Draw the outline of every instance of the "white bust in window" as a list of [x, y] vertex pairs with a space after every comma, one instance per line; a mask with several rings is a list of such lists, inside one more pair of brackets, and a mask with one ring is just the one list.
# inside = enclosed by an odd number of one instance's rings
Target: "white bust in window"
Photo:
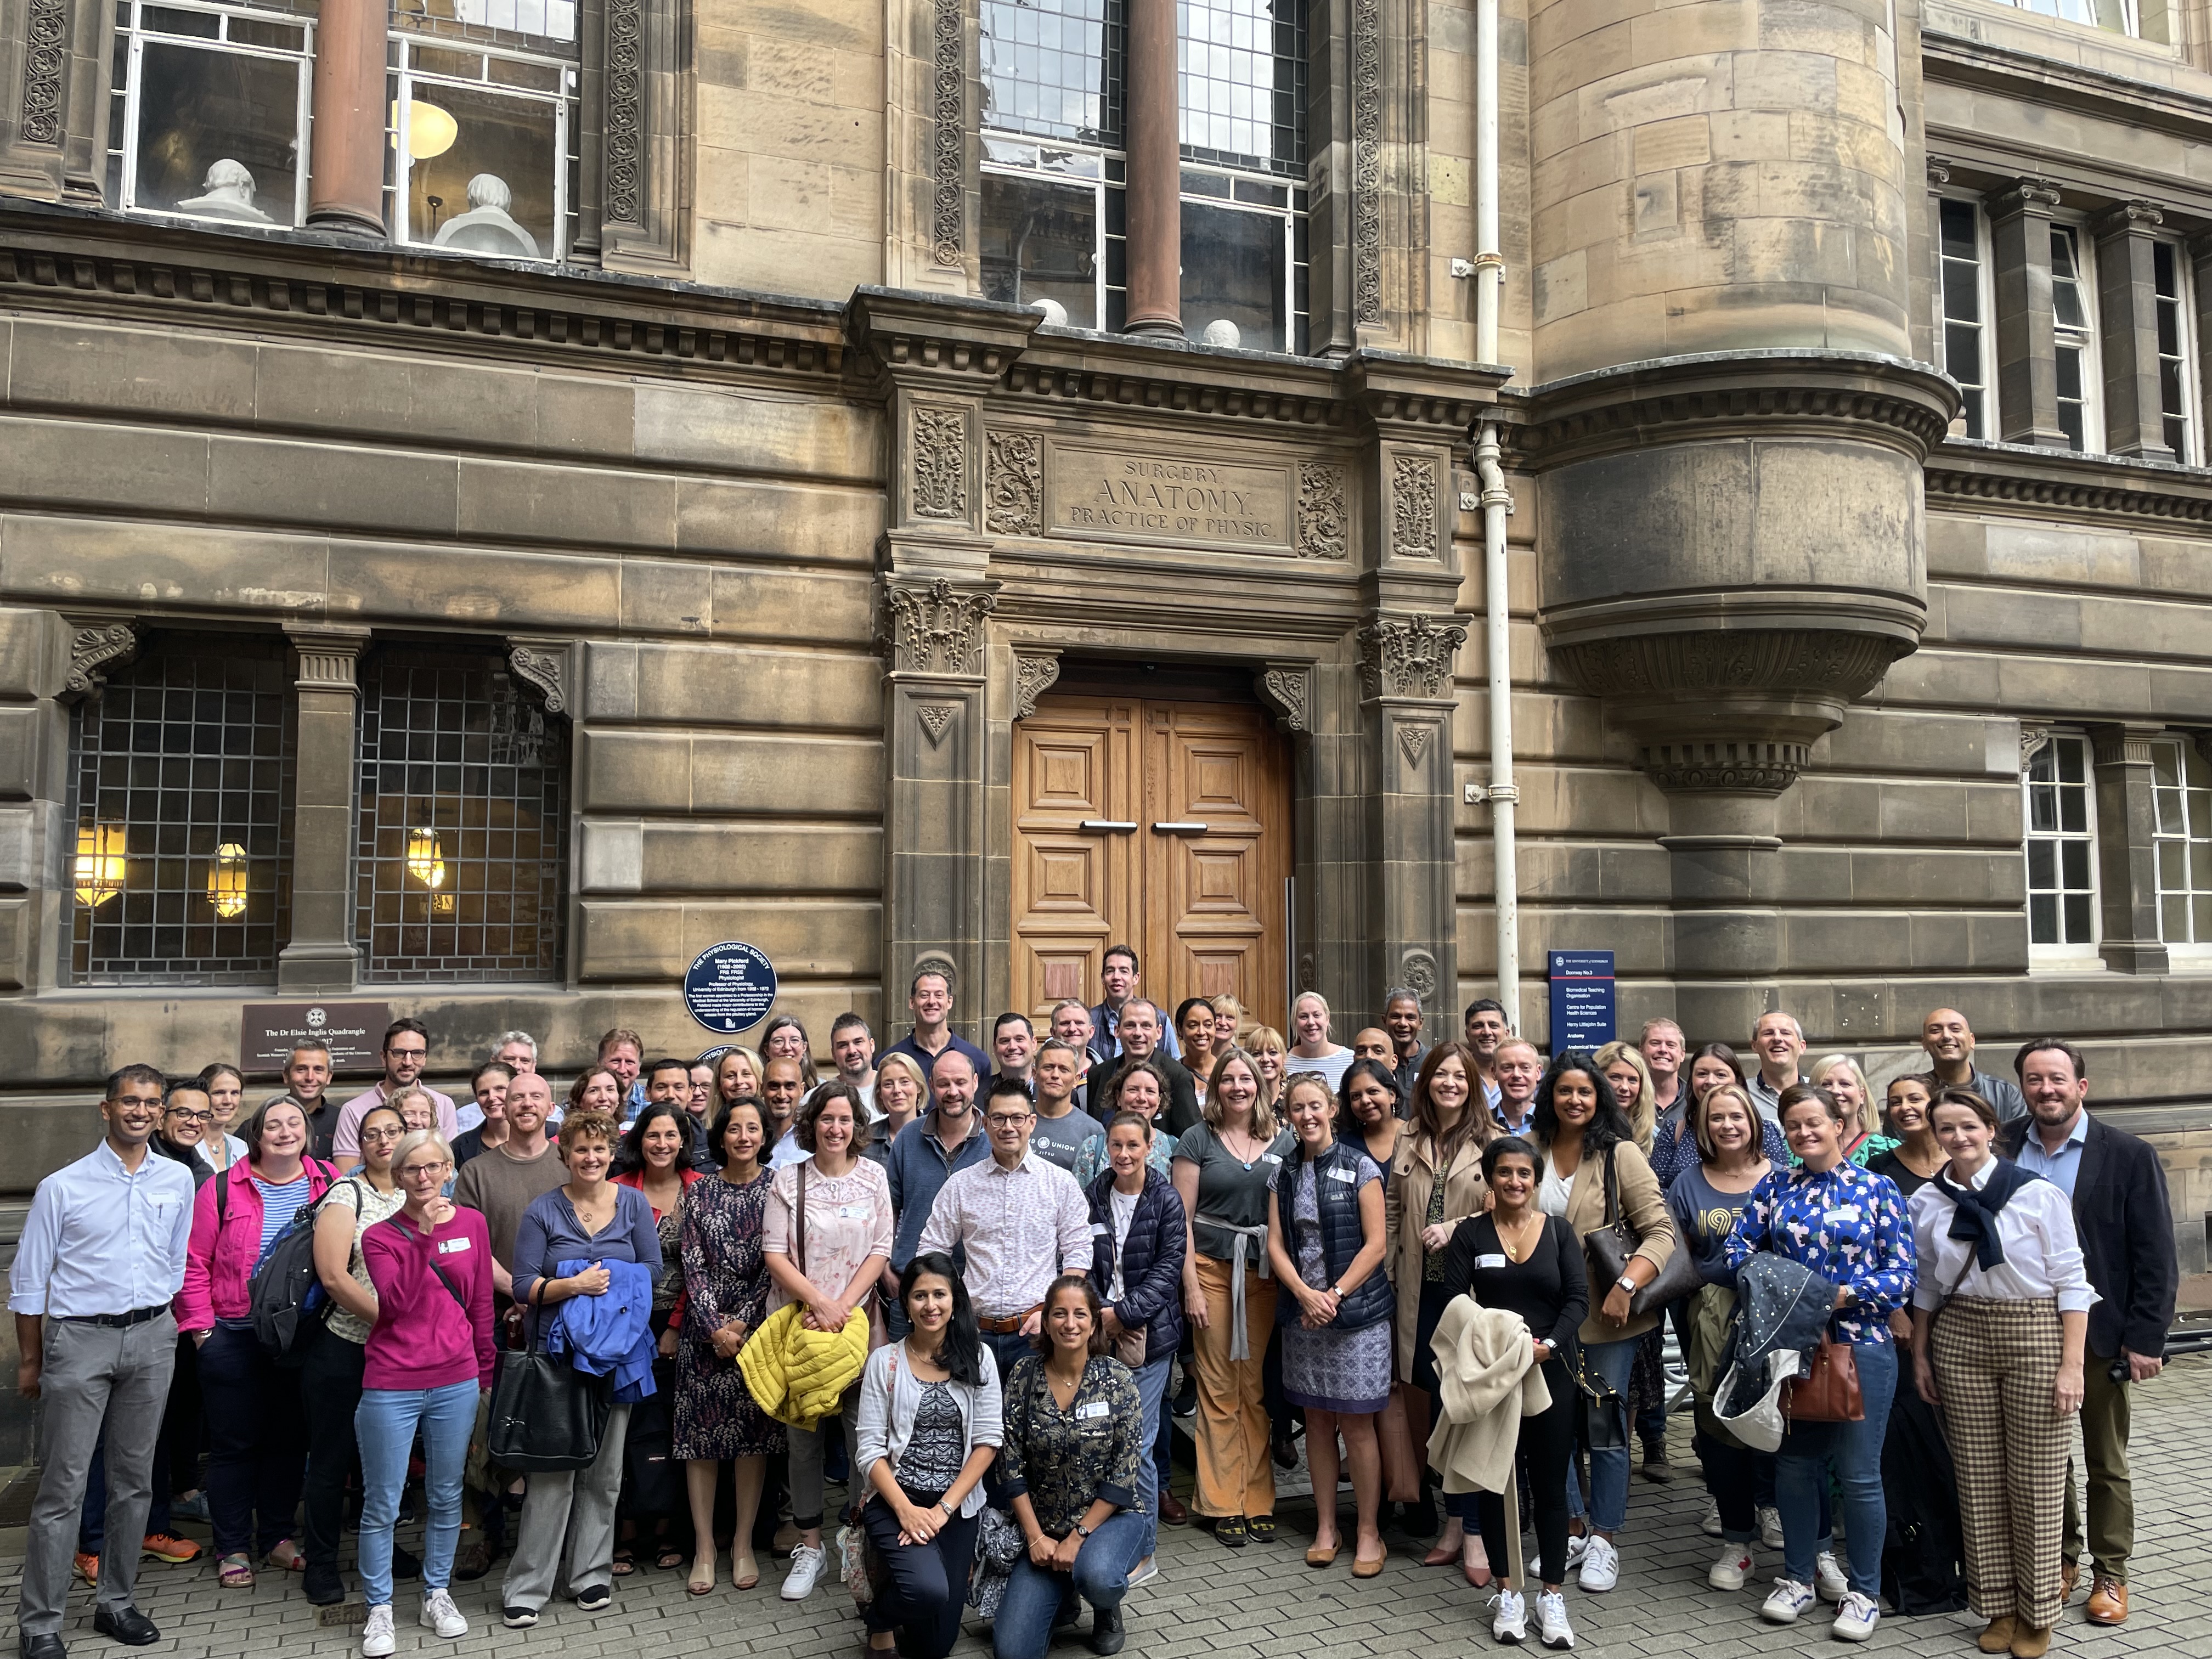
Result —
[[487, 173], [473, 176], [465, 186], [470, 210], [452, 218], [436, 232], [434, 246], [497, 256], [537, 258], [542, 256], [535, 238], [510, 216], [511, 191], [502, 179]]
[[204, 179], [201, 195], [177, 203], [179, 212], [251, 223], [270, 224], [275, 222], [254, 205], [256, 189], [252, 173], [236, 159], [218, 159], [209, 169]]
[[1204, 345], [1218, 348], [1236, 348], [1241, 346], [1241, 331], [1234, 322], [1226, 319], [1216, 319], [1207, 324], [1202, 332], [1201, 342]]

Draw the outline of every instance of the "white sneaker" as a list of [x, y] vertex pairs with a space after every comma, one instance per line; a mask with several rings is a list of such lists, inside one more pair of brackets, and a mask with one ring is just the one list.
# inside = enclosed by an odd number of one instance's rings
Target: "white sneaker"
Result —
[[1770, 1549], [1779, 1550], [1784, 1547], [1784, 1535], [1778, 1509], [1773, 1506], [1761, 1506], [1755, 1510], [1760, 1542]]
[[1843, 1596], [1830, 1633], [1835, 1640], [1856, 1643], [1869, 1640], [1881, 1619], [1880, 1610], [1872, 1599], [1853, 1590]]
[[1778, 1624], [1794, 1624], [1815, 1601], [1811, 1589], [1801, 1582], [1786, 1578], [1778, 1579], [1761, 1607], [1761, 1617], [1769, 1622]]
[[396, 1640], [392, 1607], [387, 1603], [369, 1607], [360, 1650], [366, 1659], [386, 1659], [395, 1652]]
[[1723, 1534], [1723, 1528], [1717, 1499], [1708, 1495], [1699, 1524], [1701, 1531], [1709, 1536], [1718, 1537]]
[[1547, 1648], [1571, 1649], [1575, 1644], [1575, 1638], [1566, 1613], [1563, 1595], [1558, 1592], [1540, 1592], [1537, 1601], [1540, 1641]]
[[1709, 1570], [1708, 1583], [1714, 1589], [1727, 1591], [1741, 1590], [1753, 1568], [1753, 1553], [1750, 1545], [1730, 1542], [1725, 1545], [1720, 1557]]
[[1566, 1565], [1571, 1571], [1580, 1564], [1589, 1547], [1592, 1534], [1575, 1534], [1571, 1533], [1568, 1539]]
[[1584, 1592], [1601, 1593], [1611, 1590], [1618, 1582], [1619, 1554], [1615, 1547], [1601, 1537], [1592, 1534], [1580, 1564], [1579, 1585]]
[[1148, 1555], [1138, 1563], [1127, 1577], [1126, 1589], [1133, 1589], [1151, 1582], [1159, 1577], [1159, 1570], [1155, 1555]]
[[1491, 1597], [1491, 1605], [1496, 1609], [1492, 1624], [1493, 1638], [1501, 1643], [1517, 1644], [1525, 1642], [1527, 1632], [1523, 1598], [1519, 1592], [1500, 1591]]
[[824, 1568], [826, 1557], [822, 1547], [809, 1547], [802, 1543], [793, 1547], [790, 1553], [793, 1565], [781, 1588], [781, 1600], [795, 1601], [805, 1599], [814, 1589]]
[[1833, 1551], [1821, 1551], [1817, 1554], [1815, 1583], [1820, 1599], [1831, 1604], [1841, 1604], [1850, 1589], [1847, 1575]]
[[459, 1612], [447, 1589], [436, 1589], [425, 1593], [420, 1615], [420, 1624], [440, 1637], [450, 1639], [461, 1638], [469, 1632], [468, 1622]]

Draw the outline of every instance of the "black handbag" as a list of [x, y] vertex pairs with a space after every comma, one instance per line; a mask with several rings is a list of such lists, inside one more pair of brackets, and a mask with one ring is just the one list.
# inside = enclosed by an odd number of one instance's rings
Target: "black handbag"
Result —
[[577, 1471], [590, 1467], [598, 1457], [612, 1405], [612, 1377], [578, 1372], [566, 1358], [551, 1355], [538, 1344], [534, 1329], [528, 1348], [501, 1352], [487, 1419], [487, 1456], [494, 1466], [516, 1473]]
[[[1584, 1244], [1590, 1267], [1592, 1310], [1626, 1272], [1626, 1263], [1642, 1242], [1631, 1228], [1620, 1205], [1614, 1148], [1608, 1148], [1605, 1157], [1607, 1224], [1585, 1235]], [[1693, 1252], [1678, 1237], [1676, 1247], [1652, 1280], [1632, 1295], [1631, 1317], [1657, 1310], [1702, 1287], [1703, 1280]]]

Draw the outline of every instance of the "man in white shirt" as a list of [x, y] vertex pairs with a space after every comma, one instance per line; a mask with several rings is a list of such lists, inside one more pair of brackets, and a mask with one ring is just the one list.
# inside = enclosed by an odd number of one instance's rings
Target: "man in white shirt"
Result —
[[19, 1603], [19, 1644], [22, 1659], [65, 1659], [62, 1636], [78, 1527], [92, 1458], [106, 1431], [106, 1555], [97, 1584], [94, 1631], [130, 1646], [157, 1642], [160, 1632], [134, 1605], [136, 1574], [149, 1507], [154, 1456], [174, 1364], [178, 1333], [170, 1304], [182, 1287], [195, 1195], [194, 1178], [183, 1164], [154, 1154], [149, 1144], [161, 1119], [165, 1082], [155, 1067], [133, 1064], [111, 1076], [100, 1109], [105, 1133], [101, 1146], [39, 1182], [11, 1271], [9, 1299], [19, 1351], [18, 1391], [27, 1401], [44, 1401], [40, 1440], [40, 1481], [32, 1508]]
[[855, 1012], [849, 1012], [839, 1016], [831, 1027], [830, 1045], [838, 1079], [856, 1089], [872, 1116], [874, 1113], [875, 1041], [866, 1022]]
[[992, 1156], [951, 1174], [937, 1194], [918, 1243], [918, 1253], [965, 1251], [965, 1281], [983, 1336], [998, 1358], [1002, 1376], [1030, 1349], [1029, 1340], [1041, 1328], [1043, 1296], [1054, 1278], [1065, 1272], [1087, 1272], [1093, 1260], [1088, 1203], [1070, 1174], [1030, 1150], [1035, 1115], [1028, 1093], [1019, 1083], [1004, 1078], [993, 1082], [983, 1113]]
[[767, 1130], [771, 1139], [768, 1162], [774, 1171], [804, 1160], [808, 1155], [798, 1144], [795, 1131], [798, 1111], [804, 1091], [804, 1068], [801, 1061], [786, 1055], [763, 1061], [762, 1077], [763, 1102], [768, 1114]]
[[434, 1107], [439, 1132], [450, 1143], [461, 1131], [453, 1098], [418, 1082], [427, 1062], [428, 1046], [427, 1026], [412, 1018], [393, 1021], [385, 1035], [382, 1052], [386, 1073], [376, 1085], [345, 1103], [339, 1111], [333, 1135], [332, 1155], [343, 1171], [350, 1172], [362, 1163], [358, 1138], [361, 1122], [371, 1108], [386, 1103], [397, 1090], [411, 1086], [422, 1088]]

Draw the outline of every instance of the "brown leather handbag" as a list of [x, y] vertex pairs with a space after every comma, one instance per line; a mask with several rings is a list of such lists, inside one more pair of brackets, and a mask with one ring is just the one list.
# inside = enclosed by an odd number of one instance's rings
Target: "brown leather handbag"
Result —
[[1810, 1372], [1788, 1382], [1783, 1392], [1782, 1405], [1784, 1416], [1792, 1421], [1811, 1423], [1863, 1421], [1865, 1413], [1853, 1346], [1835, 1342], [1824, 1336], [1816, 1349]]

